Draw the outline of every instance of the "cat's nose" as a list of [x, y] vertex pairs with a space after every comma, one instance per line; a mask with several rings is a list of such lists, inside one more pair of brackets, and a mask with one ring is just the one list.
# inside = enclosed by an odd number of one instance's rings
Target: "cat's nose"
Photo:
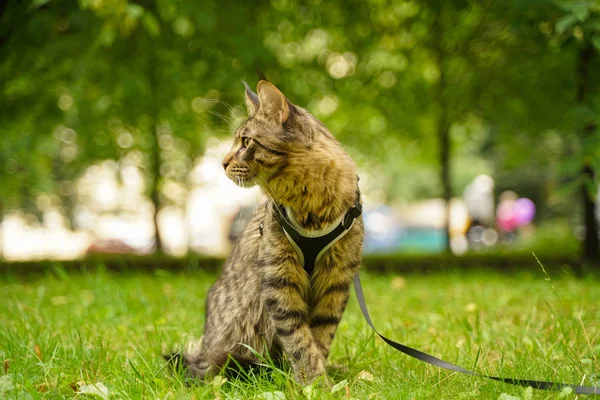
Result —
[[225, 171], [230, 164], [233, 158], [233, 155], [230, 151], [223, 159], [222, 164]]

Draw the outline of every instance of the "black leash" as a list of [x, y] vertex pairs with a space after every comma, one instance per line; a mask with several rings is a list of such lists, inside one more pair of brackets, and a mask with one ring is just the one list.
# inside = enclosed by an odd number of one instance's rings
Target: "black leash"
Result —
[[569, 386], [575, 394], [600, 394], [600, 387], [583, 386], [571, 384], [542, 381], [498, 377], [494, 376], [489, 376], [465, 369], [410, 347], [403, 345], [385, 337], [377, 331], [371, 319], [367, 309], [358, 273], [354, 279], [354, 285], [356, 296], [364, 317], [369, 325], [377, 335], [383, 339], [388, 344], [401, 352], [419, 360], [441, 368], [473, 376], [483, 377], [494, 380], [515, 385], [544, 390], [559, 390]]
[[[481, 374], [455, 365], [387, 338], [379, 333], [372, 322], [367, 309], [358, 273], [353, 280], [357, 299], [365, 319], [374, 332], [388, 344], [401, 352], [419, 360], [441, 368], [473, 376], [482, 377], [514, 385], [544, 390], [559, 390], [569, 386], [575, 394], [600, 394], [600, 387], [583, 386], [571, 384], [511, 378], [505, 378]], [[350, 230], [355, 219], [361, 215], [362, 209], [360, 202], [360, 192], [357, 187], [357, 194], [354, 206], [348, 210], [343, 219], [331, 232], [325, 235], [316, 237], [308, 237], [303, 235], [295, 229], [289, 221], [283, 207], [273, 204], [274, 209], [278, 215], [284, 232], [297, 253], [306, 272], [310, 275], [319, 259], [328, 248]], [[259, 229], [262, 236], [262, 223]]]

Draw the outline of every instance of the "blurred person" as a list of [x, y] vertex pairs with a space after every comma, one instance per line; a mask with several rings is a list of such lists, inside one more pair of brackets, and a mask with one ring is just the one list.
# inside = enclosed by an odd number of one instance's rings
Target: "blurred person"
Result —
[[478, 175], [465, 189], [463, 195], [466, 205], [468, 214], [472, 225], [479, 225], [487, 227], [493, 226], [494, 222], [494, 179], [487, 175]]
[[500, 236], [500, 240], [505, 243], [511, 243], [515, 241], [517, 226], [515, 215], [515, 204], [518, 197], [516, 193], [512, 191], [504, 191], [500, 196], [496, 214], [496, 223]]
[[506, 191], [501, 194], [497, 211], [497, 225], [500, 232], [500, 237], [503, 242], [509, 243], [513, 243], [516, 239], [520, 229], [530, 226], [535, 216], [535, 204], [529, 198], [519, 198], [515, 192], [511, 191]]
[[494, 197], [494, 179], [487, 175], [478, 175], [474, 179], [465, 189], [463, 193], [469, 219], [466, 236], [467, 237], [469, 246], [475, 249], [492, 246], [496, 243], [497, 238], [497, 234], [494, 228], [494, 211], [495, 206]]

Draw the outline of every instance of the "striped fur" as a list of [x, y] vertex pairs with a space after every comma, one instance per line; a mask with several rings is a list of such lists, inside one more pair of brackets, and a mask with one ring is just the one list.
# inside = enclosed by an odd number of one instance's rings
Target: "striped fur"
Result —
[[246, 95], [249, 117], [236, 132], [234, 145], [222, 162], [227, 176], [242, 187], [259, 185], [270, 200], [261, 206], [248, 224], [225, 264], [219, 278], [209, 292], [206, 304], [206, 327], [200, 350], [196, 354], [183, 354], [183, 361], [188, 367], [188, 374], [201, 379], [220, 371], [231, 357], [243, 367], [258, 360], [245, 344], [261, 354], [276, 357], [284, 354], [291, 363], [297, 380], [306, 383], [323, 376], [332, 341], [348, 300], [350, 283], [358, 271], [362, 253], [363, 223], [361, 218], [357, 219], [351, 231], [331, 247], [316, 266], [311, 276], [304, 271], [294, 250], [283, 233], [272, 205], [273, 201], [291, 209], [296, 219], [305, 229], [314, 230], [329, 226], [356, 202], [357, 177], [355, 165], [336, 140], [323, 125], [305, 110], [294, 105], [271, 83], [261, 79], [256, 95], [247, 86]]

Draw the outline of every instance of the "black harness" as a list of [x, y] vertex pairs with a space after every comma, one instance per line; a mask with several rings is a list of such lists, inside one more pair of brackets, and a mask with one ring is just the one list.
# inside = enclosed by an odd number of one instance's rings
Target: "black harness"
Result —
[[[284, 207], [273, 203], [273, 207], [285, 234], [297, 253], [306, 272], [310, 276], [321, 257], [335, 242], [343, 237], [351, 228], [354, 222], [362, 213], [362, 206], [360, 202], [360, 194], [357, 188], [357, 196], [355, 205], [347, 211], [342, 220], [335, 228], [328, 233], [321, 236], [310, 237], [302, 235], [291, 223]], [[600, 394], [600, 387], [595, 387], [545, 381], [541, 381], [513, 378], [506, 378], [481, 374], [461, 367], [389, 339], [380, 334], [376, 329], [371, 319], [367, 309], [358, 273], [353, 279], [357, 300], [364, 317], [371, 328], [388, 344], [401, 352], [419, 360], [441, 368], [473, 376], [483, 377], [497, 381], [525, 387], [531, 387], [543, 390], [558, 390], [568, 387], [576, 394]], [[263, 224], [258, 227], [262, 236]]]
[[343, 237], [352, 227], [356, 218], [360, 216], [362, 212], [362, 206], [360, 203], [360, 193], [357, 188], [357, 193], [355, 205], [347, 211], [339, 224], [330, 232], [320, 236], [306, 236], [300, 233], [291, 223], [284, 207], [280, 205], [272, 204], [286, 236], [298, 255], [305, 271], [311, 276], [316, 264], [327, 250], [337, 241]]

